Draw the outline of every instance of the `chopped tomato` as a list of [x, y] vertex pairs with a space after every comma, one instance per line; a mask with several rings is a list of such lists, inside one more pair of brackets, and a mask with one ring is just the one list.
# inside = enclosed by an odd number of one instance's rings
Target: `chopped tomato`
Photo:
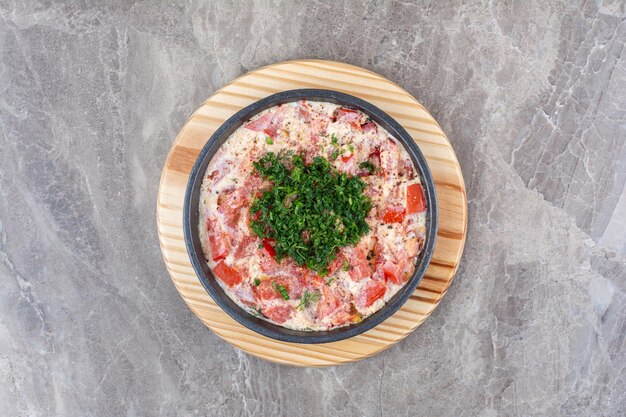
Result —
[[373, 281], [366, 285], [362, 292], [357, 296], [356, 302], [358, 307], [365, 308], [369, 307], [377, 300], [381, 298], [385, 295], [387, 288], [385, 284], [381, 282]]
[[234, 251], [234, 257], [237, 259], [244, 257], [250, 256], [254, 254], [254, 248], [257, 243], [257, 237], [250, 235], [239, 238], [240, 242]]
[[248, 198], [247, 191], [242, 187], [239, 188], [225, 191], [220, 194], [217, 201], [218, 207], [218, 211], [223, 214], [227, 225], [234, 227], [239, 220], [241, 214], [241, 210], [248, 202], [249, 196]]
[[355, 315], [350, 312], [346, 309], [342, 310], [335, 313], [332, 319], [332, 324], [336, 326], [339, 326], [347, 323], [354, 322]]
[[261, 259], [261, 270], [267, 274], [272, 274], [280, 270], [280, 264], [273, 258], [269, 255], [265, 249], [260, 249], [257, 253]]
[[275, 289], [273, 285], [274, 281], [271, 279], [262, 281], [257, 287], [256, 285], [255, 291], [259, 299], [267, 300], [271, 299], [280, 298], [280, 293]]
[[274, 278], [265, 279], [256, 287], [255, 292], [260, 299], [266, 300], [283, 298], [282, 296], [276, 288], [277, 285], [283, 285], [289, 294], [290, 299], [296, 299], [302, 294], [302, 284], [297, 277], [272, 277]]
[[380, 166], [381, 159], [380, 156], [381, 155], [380, 151], [380, 147], [376, 147], [371, 153], [370, 151], [369, 157], [368, 155], [369, 160], [373, 160], [373, 162], [377, 163], [377, 166]]
[[274, 306], [266, 308], [262, 310], [264, 316], [272, 320], [277, 323], [283, 323], [291, 318], [293, 312], [293, 308], [289, 305], [277, 305], [279, 306]]
[[411, 160], [409, 159], [405, 159], [402, 166], [400, 168], [401, 170], [400, 174], [405, 176], [406, 179], [411, 180], [415, 177], [415, 172], [413, 164]]
[[[344, 107], [340, 107], [334, 111], [332, 118], [333, 121], [341, 120], [351, 124], [359, 121], [362, 114], [357, 110]], [[360, 123], [359, 126], [360, 129]]]
[[352, 152], [348, 152], [341, 156], [343, 162], [346, 163], [353, 157], [353, 153]]
[[227, 256], [229, 250], [227, 241], [226, 236], [222, 231], [220, 226], [217, 220], [212, 220], [208, 217], [206, 224], [208, 235], [209, 245], [211, 249], [212, 260], [217, 261], [223, 259]]
[[354, 281], [358, 281], [365, 278], [370, 277], [372, 273], [371, 268], [367, 259], [366, 253], [360, 250], [354, 250], [350, 255], [349, 262], [350, 266], [348, 271], [350, 276]]
[[369, 131], [377, 132], [377, 126], [372, 120], [368, 121], [362, 125], [361, 126], [361, 130], [366, 132]]
[[412, 184], [407, 187], [407, 213], [410, 214], [417, 213], [425, 210], [426, 206], [424, 201], [423, 192], [422, 188], [420, 184]]
[[405, 208], [398, 206], [390, 206], [385, 209], [382, 219], [386, 223], [394, 223], [398, 222], [399, 223], [403, 221], [405, 216]]
[[263, 238], [263, 247], [272, 258], [275, 258], [276, 254], [276, 251], [274, 247], [275, 242], [274, 240], [269, 238], [265, 238], [264, 240]]
[[309, 122], [311, 118], [311, 108], [307, 102], [303, 100], [299, 101], [298, 102], [298, 111], [300, 116], [307, 122]]
[[254, 121], [247, 124], [243, 127], [255, 131], [263, 132], [270, 136], [270, 137], [275, 138], [277, 131], [281, 127], [283, 119], [283, 114], [286, 109], [286, 106], [280, 106], [275, 110], [267, 113]]
[[333, 273], [344, 265], [346, 260], [346, 259], [341, 252], [340, 254], [338, 254], [334, 261], [329, 264], [328, 269], [328, 273], [331, 274]]
[[405, 276], [404, 274], [406, 266], [406, 261], [401, 261], [400, 263], [396, 264], [390, 261], [384, 263], [383, 269], [385, 278], [393, 282], [398, 285], [402, 285], [404, 281]]
[[264, 131], [269, 128], [272, 123], [273, 123], [274, 115], [273, 113], [267, 113], [254, 121], [249, 123], [245, 125], [245, 128], [255, 131]]
[[228, 286], [231, 287], [235, 285], [240, 283], [243, 279], [242, 275], [235, 269], [227, 265], [224, 261], [220, 261], [213, 269], [214, 274]]
[[398, 146], [393, 140], [389, 139], [381, 146], [380, 153], [380, 164], [383, 171], [386, 175], [394, 174], [398, 172], [399, 165], [398, 150]]
[[321, 287], [321, 297], [317, 304], [316, 310], [318, 318], [323, 318], [330, 315], [341, 306], [341, 302], [337, 295], [332, 289], [325, 285]]

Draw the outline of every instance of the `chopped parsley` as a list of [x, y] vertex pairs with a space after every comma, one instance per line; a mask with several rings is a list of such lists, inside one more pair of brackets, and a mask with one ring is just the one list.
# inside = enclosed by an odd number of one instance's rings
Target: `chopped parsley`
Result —
[[255, 278], [254, 281], [254, 285], [256, 286], [260, 285], [261, 281], [259, 278]]
[[351, 144], [349, 144], [348, 147], [350, 152], [353, 152], [354, 150], [354, 146]]
[[345, 259], [342, 267], [342, 271], [348, 271], [350, 266], [348, 261], [346, 260]]
[[270, 145], [273, 144], [273, 138], [272, 140], [271, 136], [267, 135], [269, 136], [266, 136], [266, 143]]
[[273, 284], [273, 288], [277, 291], [278, 291], [281, 296], [284, 300], [289, 300], [290, 298], [289, 294], [285, 286], [281, 284], [278, 284], [274, 282]]
[[365, 169], [369, 171], [370, 174], [374, 173], [376, 171], [376, 167], [370, 162], [368, 161], [364, 161], [366, 162], [362, 162], [359, 166], [361, 169]]
[[318, 302], [321, 296], [320, 292], [314, 291], [316, 292], [310, 292], [305, 290], [303, 294], [301, 295], [299, 304], [295, 307], [299, 310], [302, 310], [307, 307], [312, 303]]
[[342, 247], [356, 244], [370, 229], [365, 219], [372, 206], [370, 198], [363, 194], [366, 184], [358, 177], [340, 173], [323, 157], [315, 157], [311, 164], [306, 165], [303, 156], [287, 152], [274, 153], [270, 152], [254, 163], [255, 170], [265, 179], [271, 181], [272, 185], [262, 191], [261, 195], [254, 199], [249, 211], [257, 218], [249, 223], [253, 233], [262, 239], [271, 238], [275, 241], [276, 260], [279, 262], [286, 257], [291, 257], [299, 266], [305, 266], [323, 276], [328, 273], [328, 265], [336, 258], [338, 250]]
[[261, 310], [260, 309], [256, 307], [252, 307], [250, 313], [254, 316], [261, 318], [263, 318], [264, 317]]
[[330, 285], [334, 280], [335, 278], [333, 277], [329, 279], [326, 283], [326, 285]]
[[338, 147], [338, 139], [336, 135], [334, 134], [332, 134], [331, 137], [331, 144], [336, 147]]
[[334, 160], [338, 157], [338, 153], [339, 154], [337, 150], [335, 150], [331, 155], [331, 159]]

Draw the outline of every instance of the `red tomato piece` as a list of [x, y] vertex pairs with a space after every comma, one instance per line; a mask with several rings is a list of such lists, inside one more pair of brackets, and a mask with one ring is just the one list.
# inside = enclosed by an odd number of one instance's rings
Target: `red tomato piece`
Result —
[[371, 268], [367, 259], [367, 255], [362, 251], [358, 250], [354, 250], [351, 254], [349, 261], [349, 267], [348, 272], [353, 281], [357, 281], [371, 276], [372, 272]]
[[423, 191], [420, 184], [412, 184], [407, 187], [407, 213], [410, 214], [417, 213], [425, 210], [426, 207], [423, 195]]
[[291, 318], [293, 312], [293, 308], [289, 305], [277, 305], [279, 306], [274, 306], [266, 308], [262, 310], [264, 316], [272, 320], [277, 323], [283, 323]]
[[399, 285], [403, 284], [404, 280], [404, 270], [406, 266], [406, 261], [400, 262], [399, 264], [395, 264], [390, 261], [386, 261], [383, 267], [384, 275], [386, 279], [390, 280], [396, 284]]
[[389, 139], [381, 146], [380, 153], [380, 164], [383, 171], [386, 175], [394, 174], [398, 172], [399, 164], [399, 157], [398, 146], [393, 140]]
[[273, 280], [269, 279], [262, 281], [257, 287], [256, 285], [255, 291], [259, 299], [266, 300], [273, 299], [281, 297], [279, 292], [273, 287]]
[[333, 273], [344, 265], [346, 259], [345, 258], [341, 252], [340, 254], [338, 254], [334, 261], [328, 266], [328, 273], [331, 274]]
[[276, 254], [276, 252], [274, 246], [275, 242], [274, 240], [269, 238], [265, 238], [264, 240], [263, 238], [263, 247], [272, 258], [275, 258]]
[[285, 287], [291, 299], [295, 299], [299, 298], [302, 292], [302, 284], [297, 277], [274, 277], [262, 281], [256, 288], [255, 291], [258, 297], [263, 300], [278, 299], [283, 297], [276, 288], [276, 285], [281, 285]]
[[348, 311], [346, 310], [342, 310], [344, 311], [338, 311], [334, 316], [332, 320], [332, 324], [336, 326], [339, 326], [354, 321], [354, 315], [352, 314]]
[[369, 159], [375, 161], [373, 162], [377, 163], [377, 166], [380, 166], [381, 159], [380, 156], [381, 154], [380, 147], [376, 147], [369, 155]]
[[[334, 111], [332, 118], [333, 121], [341, 120], [350, 123], [358, 122], [361, 117], [361, 113], [357, 110], [344, 107], [340, 107]], [[360, 123], [359, 126], [360, 129]]]
[[308, 123], [311, 119], [311, 108], [307, 102], [303, 100], [302, 100], [298, 102], [298, 111], [300, 116]]
[[346, 163], [353, 157], [353, 153], [351, 152], [348, 153], [343, 155], [342, 156], [342, 160], [345, 164]]
[[257, 252], [261, 260], [260, 267], [263, 272], [267, 274], [272, 274], [280, 270], [280, 264], [263, 249], [261, 249]]
[[405, 208], [398, 206], [390, 206], [385, 209], [382, 219], [386, 223], [396, 223], [396, 222], [400, 223], [404, 220], [405, 214]]
[[227, 265], [224, 261], [220, 261], [213, 269], [214, 274], [228, 286], [231, 287], [240, 283], [243, 279], [242, 275], [235, 269]]
[[357, 297], [356, 302], [358, 307], [365, 308], [370, 307], [375, 301], [381, 298], [385, 295], [387, 289], [386, 285], [381, 282], [373, 281], [367, 284], [363, 290]]
[[211, 250], [212, 260], [217, 261], [223, 259], [228, 255], [229, 250], [229, 246], [227, 242], [227, 236], [223, 233], [219, 224], [216, 220], [207, 219], [206, 225], [208, 233], [208, 239]]
[[272, 113], [267, 113], [254, 121], [249, 123], [245, 125], [245, 128], [255, 131], [264, 131], [269, 128], [272, 123], [274, 116]]
[[318, 318], [323, 318], [328, 316], [335, 312], [341, 305], [340, 300], [334, 292], [327, 286], [324, 284], [321, 288], [321, 297], [317, 304], [317, 308], [316, 309]]
[[364, 131], [370, 131], [377, 132], [377, 125], [371, 120], [361, 125], [361, 130]]
[[256, 120], [245, 125], [245, 128], [255, 131], [262, 131], [273, 138], [276, 136], [277, 130], [281, 127], [283, 119], [283, 114], [286, 108], [287, 107], [281, 106], [279, 108], [266, 114], [262, 116]]
[[241, 238], [240, 239], [238, 244], [234, 251], [234, 257], [237, 259], [250, 256], [254, 254], [255, 250], [255, 246], [257, 243], [256, 236], [248, 235]]
[[224, 215], [222, 216], [226, 219], [226, 223], [233, 228], [239, 220], [241, 214], [241, 210], [248, 202], [248, 197], [243, 187], [222, 192], [219, 196], [217, 201], [218, 207], [218, 211]]

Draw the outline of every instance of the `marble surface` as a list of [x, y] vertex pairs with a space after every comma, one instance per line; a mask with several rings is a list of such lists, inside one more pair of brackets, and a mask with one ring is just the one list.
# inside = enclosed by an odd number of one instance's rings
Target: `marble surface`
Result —
[[[339, 1], [169, 2], [0, 0], [0, 403], [6, 416], [275, 416], [626, 416], [626, 54], [626, 4], [622, 1], [491, 1], [479, 2]], [[207, 330], [184, 305], [169, 279], [159, 252], [155, 221], [155, 197], [162, 165], [174, 137], [192, 111], [214, 90], [251, 68], [295, 58], [323, 58], [360, 65], [396, 81], [423, 102], [445, 129], [460, 159], [468, 189], [470, 219], [466, 250], [457, 278], [437, 311], [412, 336], [380, 355], [358, 363], [327, 369], [297, 369], [264, 362], [237, 351]]]

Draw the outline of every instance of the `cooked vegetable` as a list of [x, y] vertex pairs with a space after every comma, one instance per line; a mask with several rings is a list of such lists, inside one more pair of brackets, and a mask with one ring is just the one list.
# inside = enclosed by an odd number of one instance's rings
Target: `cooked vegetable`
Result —
[[424, 201], [423, 192], [422, 188], [420, 184], [412, 184], [407, 187], [407, 214], [417, 213], [425, 210], [426, 206]]
[[225, 283], [229, 287], [240, 283], [243, 279], [242, 275], [238, 271], [233, 268], [229, 267], [224, 261], [219, 261], [213, 269], [214, 274]]
[[398, 223], [403, 221], [405, 216], [405, 208], [398, 206], [390, 206], [385, 209], [382, 219], [386, 223], [394, 223], [398, 222]]

